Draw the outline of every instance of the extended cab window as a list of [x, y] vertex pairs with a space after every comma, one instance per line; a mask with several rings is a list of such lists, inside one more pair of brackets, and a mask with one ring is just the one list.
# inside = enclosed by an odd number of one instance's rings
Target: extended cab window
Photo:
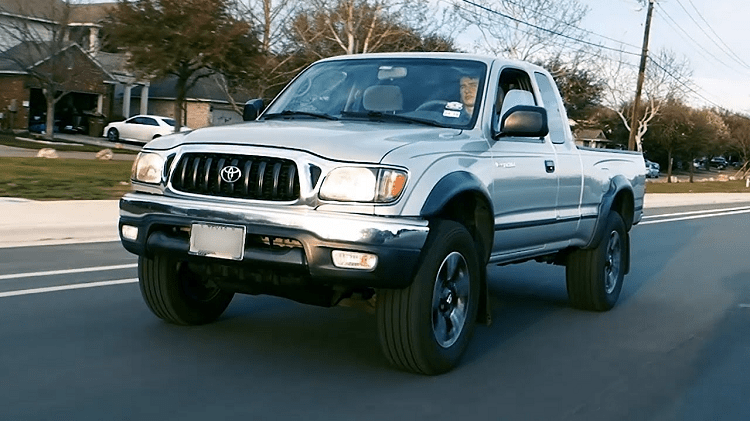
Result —
[[565, 143], [565, 137], [567, 121], [563, 121], [564, 114], [560, 108], [557, 94], [553, 86], [547, 77], [540, 73], [535, 73], [535, 77], [540, 90], [544, 107], [546, 109], [548, 117], [549, 134], [553, 143], [560, 144]]

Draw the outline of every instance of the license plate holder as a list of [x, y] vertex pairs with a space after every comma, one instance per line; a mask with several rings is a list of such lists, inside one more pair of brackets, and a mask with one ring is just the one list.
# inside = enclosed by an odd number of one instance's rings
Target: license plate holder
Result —
[[195, 223], [191, 225], [189, 254], [238, 261], [243, 259], [246, 234], [246, 228], [242, 226], [215, 224], [207, 224]]

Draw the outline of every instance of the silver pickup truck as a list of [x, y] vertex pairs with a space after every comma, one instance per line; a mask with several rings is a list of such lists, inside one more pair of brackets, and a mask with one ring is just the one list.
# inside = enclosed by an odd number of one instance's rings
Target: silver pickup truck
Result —
[[629, 230], [641, 220], [646, 175], [643, 157], [639, 153], [578, 148], [574, 143], [559, 93], [548, 71], [531, 64], [490, 57], [445, 53], [402, 53], [335, 57], [317, 62], [298, 75], [265, 109], [260, 100], [245, 104], [245, 123], [166, 136], [148, 143], [135, 161], [132, 178], [133, 192], [121, 198], [119, 230], [124, 248], [139, 256], [139, 279], [143, 297], [153, 314], [171, 323], [190, 325], [212, 322], [223, 313], [235, 293], [274, 295], [324, 307], [357, 300], [374, 306], [382, 349], [390, 362], [401, 369], [426, 374], [444, 373], [457, 365], [477, 323], [490, 323], [486, 267], [534, 260], [566, 266], [566, 284], [572, 306], [601, 312], [614, 307], [630, 264]]

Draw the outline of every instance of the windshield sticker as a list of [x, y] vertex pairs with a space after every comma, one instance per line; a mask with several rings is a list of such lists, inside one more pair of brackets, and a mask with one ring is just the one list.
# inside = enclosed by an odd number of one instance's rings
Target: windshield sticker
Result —
[[446, 117], [454, 118], [458, 118], [461, 116], [461, 112], [459, 111], [455, 111], [446, 109], [446, 110], [443, 111], [443, 116]]
[[448, 110], [455, 110], [459, 111], [463, 109], [463, 103], [454, 101], [455, 102], [449, 102], [445, 105], [445, 109]]

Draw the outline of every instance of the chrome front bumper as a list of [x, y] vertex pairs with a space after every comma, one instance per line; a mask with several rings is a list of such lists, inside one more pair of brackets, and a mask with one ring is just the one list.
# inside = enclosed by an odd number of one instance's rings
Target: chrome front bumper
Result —
[[[188, 256], [189, 239], [183, 233], [194, 223], [226, 224], [245, 226], [248, 236], [256, 236], [291, 239], [299, 242], [302, 247], [275, 251], [247, 246], [241, 265], [269, 267], [279, 271], [290, 270], [307, 272], [312, 279], [322, 282], [346, 283], [374, 287], [405, 287], [410, 282], [429, 232], [428, 221], [416, 218], [397, 218], [318, 211], [300, 207], [270, 207], [252, 204], [200, 201], [140, 193], [129, 193], [120, 200], [120, 230], [122, 242], [126, 249], [138, 255], [166, 252], [181, 255], [188, 259], [202, 259], [215, 264], [217, 259]], [[333, 265], [330, 254], [334, 250], [353, 251], [378, 255], [378, 266], [372, 271], [340, 268]], [[122, 237], [122, 225], [138, 227], [137, 239], [131, 240]]]

